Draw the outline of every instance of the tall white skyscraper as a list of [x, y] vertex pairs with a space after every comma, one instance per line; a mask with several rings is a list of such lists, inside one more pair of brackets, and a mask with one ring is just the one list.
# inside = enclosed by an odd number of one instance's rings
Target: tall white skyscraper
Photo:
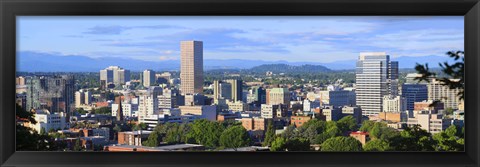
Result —
[[390, 56], [383, 52], [362, 52], [360, 54], [356, 69], [356, 104], [361, 107], [364, 115], [373, 115], [377, 114], [382, 111], [383, 97], [386, 95], [398, 95], [398, 62], [390, 62]]
[[203, 41], [181, 41], [181, 72], [180, 76], [181, 80], [181, 94], [193, 94], [198, 93], [203, 94]]
[[153, 86], [155, 83], [155, 71], [148, 69], [143, 71], [143, 85], [146, 87]]

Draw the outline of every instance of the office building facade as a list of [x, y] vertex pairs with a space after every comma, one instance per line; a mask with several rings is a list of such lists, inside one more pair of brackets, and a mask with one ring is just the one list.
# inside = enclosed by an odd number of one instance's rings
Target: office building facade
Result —
[[199, 41], [182, 41], [180, 46], [181, 52], [181, 72], [180, 76], [181, 80], [181, 94], [188, 94], [203, 93], [203, 42]]

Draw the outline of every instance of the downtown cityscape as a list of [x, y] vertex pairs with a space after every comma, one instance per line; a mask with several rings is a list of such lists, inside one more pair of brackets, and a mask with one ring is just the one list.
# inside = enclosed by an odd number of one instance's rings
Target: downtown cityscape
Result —
[[[178, 59], [168, 56], [160, 56], [163, 61], [180, 64], [172, 69], [151, 67], [156, 61], [145, 59], [144, 64], [136, 64], [110, 62], [95, 71], [90, 69], [73, 71], [69, 69], [77, 63], [82, 67], [99, 65], [88, 59], [62, 66], [49, 66], [57, 70], [48, 70], [42, 62], [62, 61], [70, 56], [58, 56], [56, 60], [51, 59], [44, 53], [34, 61], [20, 58], [17, 67], [16, 87], [17, 151], [100, 151], [104, 152], [127, 151], [350, 151], [464, 151], [463, 50], [457, 47], [441, 43], [443, 49], [438, 56], [444, 59], [421, 61], [420, 57], [408, 59], [391, 55], [390, 51], [400, 54], [398, 50], [388, 49], [354, 52], [355, 60], [334, 64], [322, 64], [300, 57], [298, 63], [277, 61], [268, 54], [261, 56], [260, 52], [277, 52], [272, 50], [262, 50], [251, 46], [251, 50], [259, 50], [259, 56], [243, 60], [241, 56], [233, 60], [233, 65], [224, 60], [213, 61], [205, 58], [216, 40], [228, 39], [215, 31], [212, 36], [202, 35], [188, 40], [168, 41], [179, 48]], [[19, 51], [18, 55], [34, 57], [32, 52]], [[110, 34], [120, 36], [131, 28], [124, 27], [118, 33]], [[108, 27], [100, 30], [110, 33], [116, 28]], [[432, 40], [444, 40], [447, 36], [441, 35]], [[238, 47], [234, 52], [244, 53]], [[265, 61], [258, 65], [252, 61]], [[170, 50], [167, 55], [178, 53]], [[154, 27], [136, 26], [144, 29]], [[438, 62], [445, 64], [437, 67]], [[139, 62], [131, 59], [130, 63]], [[266, 62], [263, 58], [272, 59]]]

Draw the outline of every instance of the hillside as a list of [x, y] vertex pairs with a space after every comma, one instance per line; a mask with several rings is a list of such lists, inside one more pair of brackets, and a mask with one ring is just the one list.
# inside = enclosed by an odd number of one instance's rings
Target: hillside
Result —
[[329, 69], [324, 66], [320, 65], [309, 65], [309, 64], [297, 66], [290, 65], [284, 64], [264, 64], [266, 65], [262, 65], [251, 68], [250, 71], [255, 72], [263, 73], [269, 71], [270, 71], [274, 73], [309, 73], [328, 72], [333, 71]]

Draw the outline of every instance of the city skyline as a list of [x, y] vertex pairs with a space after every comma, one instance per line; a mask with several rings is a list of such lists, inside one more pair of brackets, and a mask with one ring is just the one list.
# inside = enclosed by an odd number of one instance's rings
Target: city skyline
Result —
[[394, 58], [401, 56], [422, 56], [441, 55], [450, 50], [463, 50], [463, 17], [450, 16], [434, 17], [419, 16], [401, 17], [326, 17], [322, 16], [288, 17], [194, 17], [190, 16], [180, 17], [59, 17], [20, 16], [18, 20], [18, 46], [17, 51], [22, 52], [28, 51], [42, 53], [54, 53], [58, 55], [81, 55], [93, 58], [120, 57], [158, 62], [170, 60], [180, 60], [180, 49], [177, 42], [184, 40], [198, 40], [206, 42], [204, 59], [278, 60], [297, 62], [308, 60], [312, 62], [329, 62], [356, 59], [359, 52], [372, 51], [386, 51]]

